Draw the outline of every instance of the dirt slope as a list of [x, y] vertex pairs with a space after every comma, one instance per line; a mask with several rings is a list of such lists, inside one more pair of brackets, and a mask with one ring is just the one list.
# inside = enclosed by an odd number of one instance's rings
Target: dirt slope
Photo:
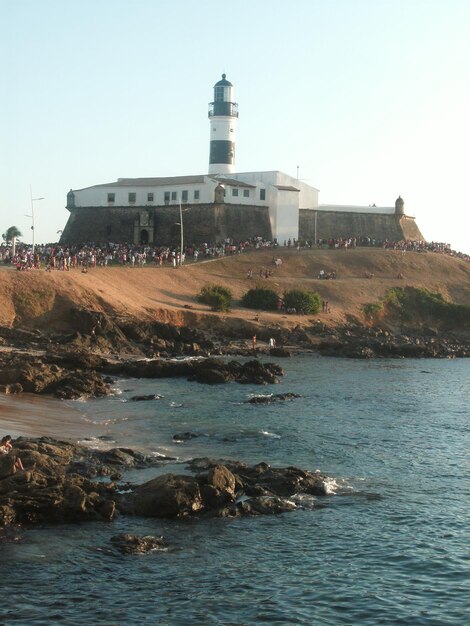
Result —
[[[207, 327], [217, 324], [241, 324], [253, 320], [254, 312], [240, 307], [239, 299], [247, 289], [257, 285], [273, 287], [280, 292], [298, 286], [316, 290], [331, 305], [331, 314], [318, 314], [327, 323], [336, 324], [345, 321], [350, 314], [363, 320], [362, 307], [365, 303], [377, 301], [392, 286], [424, 287], [441, 293], [452, 302], [470, 305], [470, 264], [452, 257], [431, 253], [405, 253], [363, 248], [354, 250], [262, 250], [212, 261], [189, 264], [177, 269], [169, 267], [121, 268], [95, 268], [84, 274], [77, 268], [69, 272], [19, 271], [4, 266], [0, 271], [0, 325], [29, 327], [58, 331], [67, 330], [72, 309], [78, 307], [141, 320], [158, 320], [174, 324]], [[195, 296], [207, 281], [230, 286], [235, 299], [231, 313], [215, 314], [195, 301]], [[261, 313], [262, 321], [290, 327], [303, 322], [306, 318], [275, 313]], [[337, 280], [318, 280], [320, 269], [337, 272]], [[260, 268], [274, 268], [274, 275], [267, 279], [259, 277]], [[282, 259], [282, 265], [275, 270], [272, 261], [274, 256]], [[246, 278], [249, 268], [253, 271], [253, 279]], [[365, 278], [365, 272], [373, 272], [374, 278]], [[397, 278], [400, 272], [404, 279]]]

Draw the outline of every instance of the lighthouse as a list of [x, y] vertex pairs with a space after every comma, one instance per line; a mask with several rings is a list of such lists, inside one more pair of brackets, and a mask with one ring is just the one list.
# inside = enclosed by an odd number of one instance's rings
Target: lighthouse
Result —
[[214, 85], [214, 101], [209, 104], [210, 136], [209, 174], [229, 174], [234, 172], [235, 154], [235, 145], [236, 123], [238, 116], [238, 104], [233, 101], [233, 85], [226, 79], [226, 75], [222, 73], [222, 79]]

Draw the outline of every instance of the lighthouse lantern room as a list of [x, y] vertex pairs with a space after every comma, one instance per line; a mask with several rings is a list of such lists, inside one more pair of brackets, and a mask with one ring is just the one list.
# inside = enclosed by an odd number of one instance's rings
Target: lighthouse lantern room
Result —
[[233, 101], [233, 85], [226, 79], [226, 75], [222, 73], [222, 79], [214, 85], [214, 101], [209, 104], [210, 134], [210, 145], [209, 174], [225, 174], [234, 172], [235, 156], [235, 145], [236, 123], [238, 116], [238, 104]]

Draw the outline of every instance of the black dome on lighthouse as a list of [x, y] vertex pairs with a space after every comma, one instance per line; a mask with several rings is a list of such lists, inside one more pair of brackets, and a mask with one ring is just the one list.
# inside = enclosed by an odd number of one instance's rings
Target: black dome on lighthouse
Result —
[[221, 86], [227, 86], [231, 87], [234, 85], [227, 80], [226, 79], [226, 73], [222, 74], [222, 79], [215, 84], [214, 87]]

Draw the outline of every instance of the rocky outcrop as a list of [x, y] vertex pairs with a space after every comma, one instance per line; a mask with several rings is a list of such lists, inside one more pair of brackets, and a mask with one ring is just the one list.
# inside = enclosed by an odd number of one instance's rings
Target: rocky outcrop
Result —
[[290, 392], [285, 393], [277, 394], [261, 395], [257, 395], [252, 397], [245, 402], [252, 404], [268, 404], [290, 400], [302, 397], [298, 394]]
[[319, 497], [329, 495], [329, 482], [326, 476], [316, 472], [311, 472], [292, 467], [284, 468], [273, 468], [265, 462], [251, 467], [238, 462], [197, 459], [188, 464], [192, 469], [198, 472], [195, 476], [169, 474], [160, 476], [137, 487], [125, 500], [124, 506], [127, 513], [156, 517], [187, 517], [195, 514], [222, 517], [237, 517], [245, 515], [276, 514], [296, 509], [297, 505], [289, 499], [296, 494], [306, 494]]
[[103, 377], [95, 371], [84, 366], [77, 368], [74, 363], [67, 364], [60, 358], [56, 359], [60, 365], [55, 360], [52, 355], [43, 357], [20, 353], [8, 353], [0, 355], [0, 389], [7, 393], [15, 393], [26, 392], [40, 394], [51, 394], [59, 398], [77, 398], [83, 396], [100, 396], [107, 395], [110, 391], [109, 382], [105, 381]]
[[[15, 443], [12, 453], [1, 457], [0, 474], [0, 526], [72, 522], [94, 520], [112, 520], [115, 515], [119, 495], [115, 482], [92, 481], [90, 477], [103, 476], [113, 476], [116, 472], [116, 467], [135, 468], [161, 464], [154, 459], [136, 452], [117, 449], [105, 453], [94, 451], [71, 443], [58, 441], [48, 438], [29, 439], [19, 438]], [[16, 470], [12, 461], [16, 456], [20, 458], [26, 470]]]
[[[116, 514], [164, 518], [178, 518], [200, 516], [230, 517], [280, 513], [298, 508], [292, 497], [302, 493], [312, 496], [326, 496], [329, 492], [327, 477], [317, 472], [311, 472], [292, 467], [275, 469], [266, 463], [248, 466], [240, 462], [196, 459], [189, 466], [193, 474], [162, 474], [138, 486], [120, 482], [121, 473], [131, 469], [159, 466], [162, 462], [139, 452], [124, 448], [117, 448], [107, 451], [94, 451], [81, 446], [48, 438], [28, 439], [20, 438], [15, 443], [13, 453], [0, 458], [0, 527], [19, 525], [80, 522], [96, 520], [112, 521]], [[159, 542], [121, 537], [118, 541], [121, 551], [145, 551], [161, 546]], [[16, 470], [13, 461], [15, 455], [22, 460], [25, 470]], [[105, 482], [102, 477], [109, 477], [111, 481]]]
[[201, 494], [198, 482], [191, 476], [171, 474], [165, 474], [136, 487], [128, 502], [129, 510], [135, 514], [148, 517], [184, 517], [200, 511], [203, 507]]
[[130, 534], [121, 534], [113, 536], [110, 540], [114, 548], [122, 554], [144, 554], [152, 551], [163, 550], [167, 547], [163, 537], [141, 536]]
[[[193, 360], [177, 361], [161, 359], [144, 360], [140, 359], [117, 361], [89, 353], [76, 353], [68, 351], [62, 351], [45, 355], [34, 355], [27, 353], [10, 353], [0, 354], [0, 391], [7, 393], [18, 393], [25, 392], [41, 394], [51, 394], [59, 398], [97, 397], [109, 394], [113, 380], [109, 375], [142, 378], [160, 378], [185, 377], [189, 380], [205, 384], [217, 384], [235, 381], [244, 384], [275, 384], [283, 374], [282, 368], [273, 363], [262, 363], [256, 359], [243, 363], [211, 358]], [[156, 400], [162, 398], [157, 393], [143, 396], [135, 396], [130, 400], [137, 401]]]
[[318, 346], [319, 353], [324, 356], [336, 356], [350, 358], [363, 358], [443, 358], [470, 357], [470, 339], [455, 336], [451, 333], [444, 333], [431, 329], [422, 329], [418, 331], [406, 331], [398, 333], [393, 333], [385, 329], [356, 326], [350, 326], [337, 329], [334, 334], [321, 341]]

